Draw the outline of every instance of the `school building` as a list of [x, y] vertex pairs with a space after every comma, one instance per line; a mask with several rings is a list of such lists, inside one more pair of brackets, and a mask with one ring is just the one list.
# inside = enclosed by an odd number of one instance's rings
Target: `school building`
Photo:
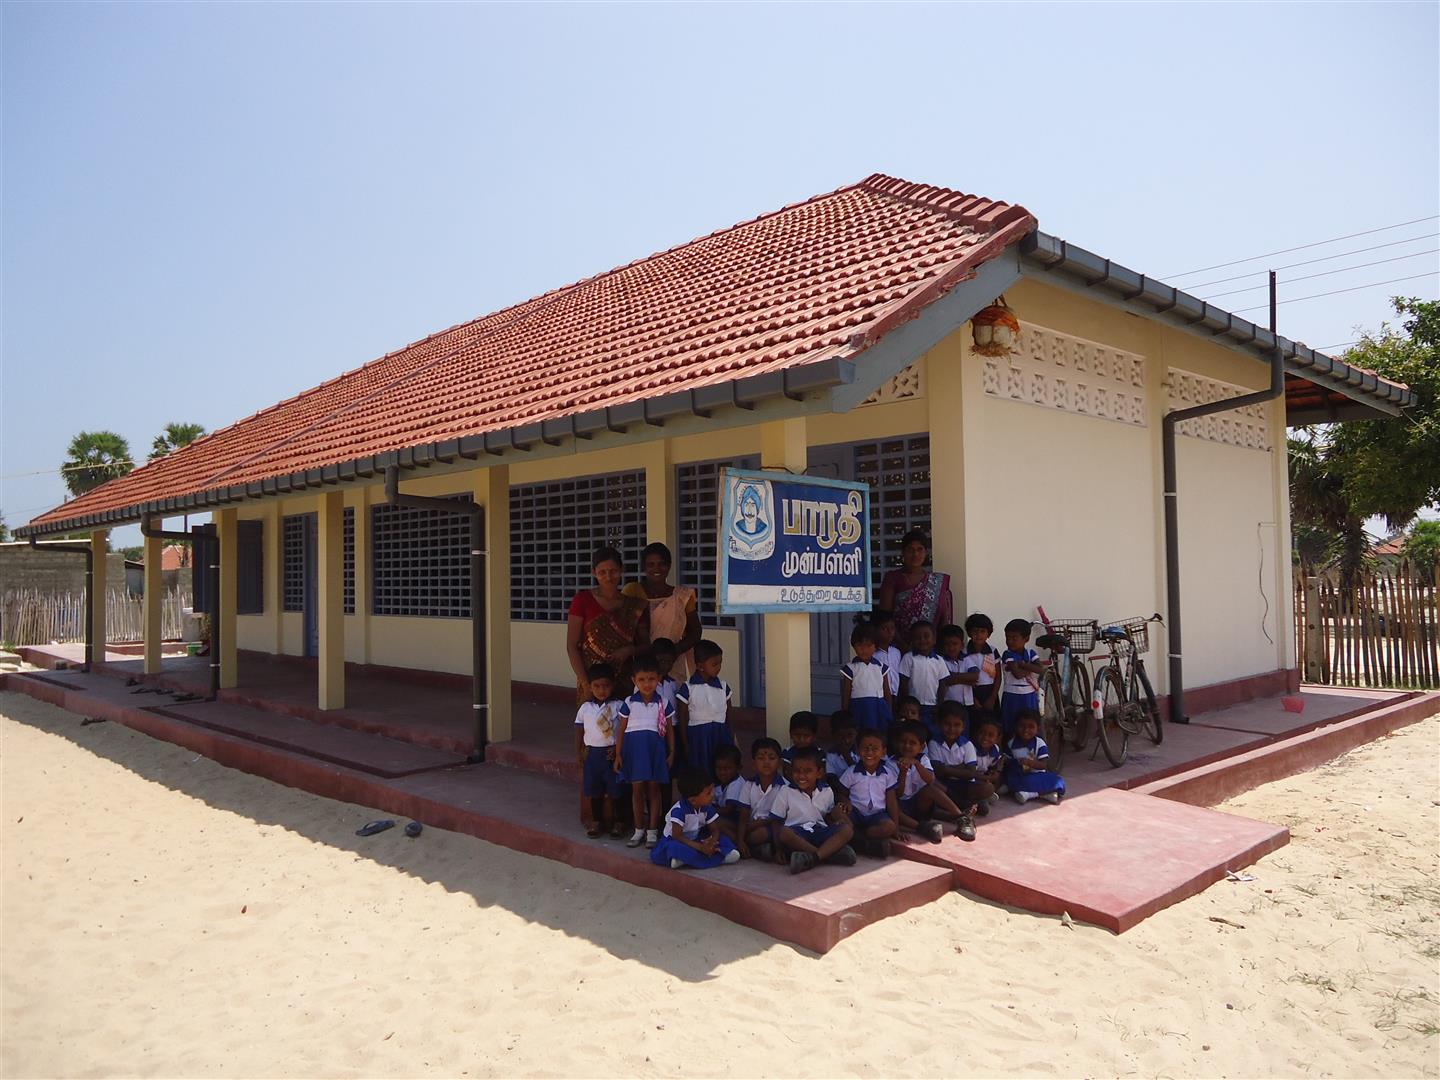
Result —
[[[481, 675], [491, 740], [509, 738], [513, 683], [572, 685], [564, 644], [570, 597], [591, 584], [589, 555], [602, 542], [619, 548], [634, 579], [645, 543], [663, 539], [677, 555], [673, 582], [698, 587], [705, 633], [722, 644], [739, 704], [765, 707], [773, 731], [797, 708], [834, 708], [836, 666], [849, 658], [849, 616], [794, 613], [731, 616], [715, 606], [717, 471], [723, 465], [776, 468], [870, 483], [874, 581], [898, 562], [898, 538], [914, 527], [931, 533], [934, 567], [951, 574], [956, 612], [1034, 618], [1038, 603], [1053, 617], [1183, 616], [1183, 657], [1153, 634], [1148, 664], [1164, 695], [1181, 672], [1190, 711], [1278, 691], [1298, 682], [1291, 607], [1286, 425], [1398, 415], [1413, 399], [1409, 391], [1044, 232], [1024, 207], [879, 175], [428, 336], [217, 432], [44, 514], [16, 532], [30, 538], [89, 530], [99, 552], [111, 526], [212, 511], [218, 546], [219, 685], [243, 685], [247, 653], [313, 657], [318, 707], [344, 707], [347, 664]], [[1278, 397], [1180, 422], [1174, 442], [1176, 522], [1166, 534], [1165, 415], [1266, 389], [1283, 375]], [[1002, 298], [1021, 326], [1008, 355], [992, 355], [995, 331], [971, 321]], [[157, 603], [145, 637], [145, 670], [162, 669]], [[162, 537], [146, 536], [146, 575], [160, 574]], [[93, 604], [104, 605], [104, 560], [97, 560]], [[396, 493], [457, 503], [406, 506]]]

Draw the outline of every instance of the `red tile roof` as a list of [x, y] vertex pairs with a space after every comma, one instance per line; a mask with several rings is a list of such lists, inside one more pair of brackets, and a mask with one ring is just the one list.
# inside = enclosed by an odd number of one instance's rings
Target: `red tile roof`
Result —
[[877, 174], [857, 184], [799, 203], [429, 336], [194, 442], [34, 519], [34, 527], [317, 468], [364, 456], [556, 418], [858, 352], [957, 284], [1036, 226], [1023, 207]]

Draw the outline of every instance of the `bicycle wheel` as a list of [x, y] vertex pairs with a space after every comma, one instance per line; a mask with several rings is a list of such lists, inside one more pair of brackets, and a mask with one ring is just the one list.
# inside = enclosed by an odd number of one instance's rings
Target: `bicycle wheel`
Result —
[[1089, 673], [1085, 664], [1082, 660], [1077, 662], [1072, 676], [1069, 699], [1067, 703], [1067, 730], [1071, 740], [1072, 747], [1078, 750], [1083, 749], [1088, 739], [1093, 713], [1091, 709], [1091, 687]]
[[1052, 668], [1045, 671], [1042, 678], [1042, 706], [1043, 736], [1049, 748], [1049, 770], [1058, 774], [1062, 770], [1065, 745], [1065, 705], [1059, 677]]
[[1163, 741], [1164, 734], [1157, 701], [1142, 662], [1137, 660], [1136, 669], [1142, 705], [1145, 711], [1141, 726], [1144, 734], [1154, 743], [1158, 745]]
[[1128, 753], [1129, 732], [1122, 726], [1121, 719], [1126, 705], [1124, 685], [1118, 670], [1108, 665], [1096, 674], [1096, 683], [1103, 713], [1095, 718], [1099, 743], [1107, 758], [1115, 768], [1123, 765]]

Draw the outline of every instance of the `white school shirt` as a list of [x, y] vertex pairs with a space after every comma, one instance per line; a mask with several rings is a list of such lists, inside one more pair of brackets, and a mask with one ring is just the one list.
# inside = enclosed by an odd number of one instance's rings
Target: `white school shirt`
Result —
[[746, 780], [741, 790], [739, 802], [744, 806], [748, 806], [751, 812], [751, 819], [756, 821], [768, 818], [772, 808], [782, 790], [790, 785], [778, 771], [769, 789], [762, 788], [758, 776]]
[[679, 824], [685, 837], [691, 840], [698, 840], [702, 829], [715, 821], [718, 815], [712, 804], [701, 808], [694, 807], [687, 799], [682, 798], [671, 807], [667, 815], [666, 835], [671, 835], [671, 825]]
[[732, 694], [731, 686], [719, 679], [707, 680], [696, 674], [675, 690], [675, 700], [688, 705], [688, 727], [725, 723], [727, 710]]
[[858, 657], [852, 657], [851, 661], [840, 668], [841, 677], [851, 682], [851, 699], [885, 698], [885, 684], [889, 681], [890, 667], [877, 657], [862, 662]]
[[[1004, 677], [1002, 689], [1003, 693], [1020, 695], [1038, 693], [1039, 687], [1038, 677], [1032, 674], [1021, 674], [1012, 672], [1007, 669], [1004, 673]], [[1006, 650], [1002, 655], [1002, 662], [1017, 660], [1029, 663], [1039, 660], [1038, 653], [1028, 647], [1021, 650]]]
[[672, 677], [667, 675], [662, 678], [657, 686], [657, 694], [665, 701], [669, 714], [674, 715], [677, 692], [677, 681]]
[[988, 772], [994, 768], [999, 759], [1003, 756], [1004, 752], [999, 743], [987, 751], [975, 746], [976, 759], [975, 764], [984, 772]]
[[939, 681], [949, 675], [949, 669], [945, 660], [937, 654], [920, 655], [913, 652], [905, 653], [900, 662], [900, 675], [909, 679], [909, 691], [923, 705], [936, 705]]
[[848, 768], [859, 763], [858, 753], [853, 749], [846, 754], [841, 754], [835, 751], [827, 751], [825, 757], [825, 770], [828, 775], [841, 776]]
[[[911, 768], [906, 774], [903, 788], [896, 796], [901, 799], [908, 799], [912, 797], [925, 787], [926, 783], [915, 768]], [[916, 760], [922, 766], [933, 773], [933, 765], [927, 752], [922, 751]], [[899, 772], [899, 764], [894, 758], [890, 760], [896, 771], [898, 777]]]
[[742, 794], [747, 781], [742, 777], [737, 776], [735, 780], [723, 785], [716, 783], [715, 788], [715, 804], [724, 809], [737, 808], [742, 801]]
[[953, 745], [942, 740], [931, 740], [928, 745], [928, 753], [932, 761], [938, 764], [952, 767], [961, 766], [974, 766], [977, 762], [977, 755], [975, 745], [963, 735]]
[[792, 827], [824, 823], [826, 814], [834, 809], [835, 803], [833, 790], [827, 784], [820, 784], [808, 794], [793, 786], [788, 786], [777, 797], [770, 811], [771, 819]]
[[615, 701], [598, 702], [591, 700], [581, 704], [576, 714], [575, 725], [584, 728], [584, 744], [588, 747], [604, 747], [613, 746], [615, 741], [614, 733], [616, 721], [619, 713], [620, 703]]
[[[974, 670], [980, 671], [979, 686], [988, 686], [993, 684], [1001, 672], [1001, 652], [987, 641], [984, 647], [978, 649], [971, 643], [967, 642], [965, 656], [966, 660], [974, 656], [976, 663]], [[991, 670], [987, 670], [985, 663], [988, 659]]]
[[1039, 760], [1047, 760], [1049, 756], [1048, 747], [1045, 741], [1038, 734], [1028, 742], [1023, 742], [1019, 740], [1018, 736], [1011, 740], [1009, 747], [1009, 755], [1013, 760], [1018, 761], [1033, 757]]
[[882, 649], [877, 648], [875, 656], [883, 661], [888, 667], [888, 679], [892, 696], [898, 695], [900, 674], [899, 667], [902, 655], [898, 647], [893, 644]]
[[840, 777], [840, 783], [848, 791], [852, 808], [862, 814], [873, 814], [886, 810], [886, 792], [898, 785], [898, 770], [889, 759], [882, 759], [877, 772], [868, 772], [863, 765], [858, 763], [845, 771]]
[[[945, 688], [943, 700], [956, 701], [968, 707], [974, 704], [973, 686], [969, 684], [951, 684]], [[955, 660], [945, 659], [949, 675], [981, 670], [981, 657], [976, 654], [968, 656], [964, 655]]]
[[662, 721], [668, 726], [673, 719], [673, 707], [667, 705], [658, 693], [653, 701], [646, 702], [638, 691], [621, 703], [619, 715], [628, 718], [626, 733], [647, 731], [659, 734]]

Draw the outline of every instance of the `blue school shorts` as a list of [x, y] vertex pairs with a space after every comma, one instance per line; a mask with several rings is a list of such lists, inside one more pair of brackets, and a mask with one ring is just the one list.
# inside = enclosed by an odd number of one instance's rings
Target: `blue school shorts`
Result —
[[587, 746], [582, 775], [582, 794], [587, 797], [603, 797], [618, 798], [620, 794], [621, 780], [614, 768], [611, 758], [611, 747], [595, 746]]
[[857, 811], [852, 808], [850, 816], [855, 832], [860, 833], [872, 826], [880, 824], [890, 820], [888, 813], [884, 810], [868, 814]]
[[917, 795], [907, 798], [898, 800], [898, 807], [902, 814], [918, 821], [922, 819]]
[[808, 827], [794, 826], [786, 826], [787, 830], [794, 835], [802, 838], [812, 845], [818, 848], [836, 833], [838, 826], [822, 823], [815, 823]]

